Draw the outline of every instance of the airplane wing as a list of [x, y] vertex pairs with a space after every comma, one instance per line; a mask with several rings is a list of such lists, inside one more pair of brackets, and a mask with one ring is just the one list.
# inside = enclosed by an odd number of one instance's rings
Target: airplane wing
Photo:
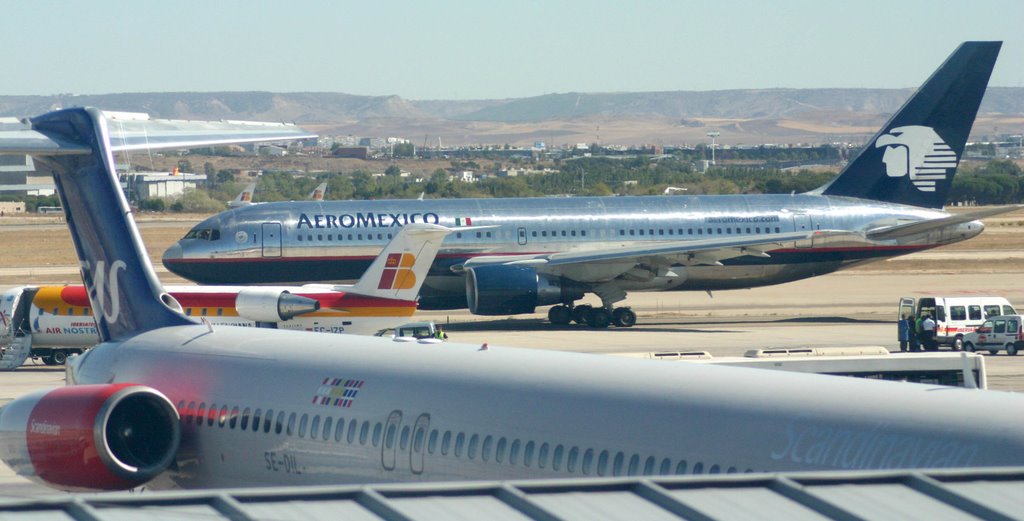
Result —
[[[291, 124], [235, 121], [203, 122], [197, 121], [149, 119], [148, 114], [114, 112], [103, 112], [106, 122], [111, 151], [158, 150], [235, 143], [262, 142], [310, 138], [317, 136]], [[29, 120], [14, 122], [8, 118], [1, 122], [3, 132], [0, 138], [0, 153], [48, 156], [61, 155], [88, 154], [92, 151], [83, 145], [66, 141], [52, 133], [46, 134], [33, 129]]]
[[[531, 266], [542, 272], [562, 274], [583, 282], [591, 282], [613, 278], [640, 264], [665, 268], [678, 264], [689, 265], [721, 265], [721, 260], [743, 256], [769, 257], [768, 250], [784, 247], [788, 243], [814, 238], [829, 236], [831, 231], [802, 231], [749, 237], [721, 238], [690, 241], [680, 241], [621, 248], [524, 255], [475, 257], [466, 261], [458, 269], [468, 269], [485, 265], [503, 264]], [[592, 266], [601, 265], [609, 269], [583, 269], [588, 265]]]
[[932, 230], [973, 221], [999, 214], [1008, 213], [1022, 209], [1024, 205], [1013, 205], [988, 208], [982, 210], [960, 214], [942, 218], [883, 227], [870, 230], [866, 233], [866, 237], [871, 240], [889, 240], [922, 233]]

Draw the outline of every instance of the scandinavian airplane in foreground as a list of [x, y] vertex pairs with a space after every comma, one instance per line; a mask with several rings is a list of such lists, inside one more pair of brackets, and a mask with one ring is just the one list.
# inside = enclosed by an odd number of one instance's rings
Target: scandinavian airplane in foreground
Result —
[[111, 136], [109, 118], [98, 109], [78, 108], [47, 113], [29, 120], [31, 128], [0, 134], [0, 150], [32, 155], [56, 180], [102, 343], [68, 363], [68, 386], [24, 395], [0, 408], [0, 458], [18, 474], [60, 489], [115, 490], [147, 485], [152, 488], [361, 483], [370, 482], [720, 473], [796, 470], [918, 468], [1024, 465], [1024, 397], [1009, 393], [727, 367], [715, 367], [593, 355], [500, 347], [395, 343], [386, 339], [206, 325], [185, 316], [158, 282], [117, 179], [112, 152], [127, 149], [186, 147], [307, 136], [293, 127], [131, 120], [116, 124], [125, 134]]
[[[456, 233], [447, 238], [421, 292], [420, 309], [467, 308], [480, 315], [532, 314], [537, 306], [554, 305], [547, 314], [552, 323], [585, 322], [595, 327], [634, 325], [637, 315], [627, 307], [615, 307], [631, 291], [670, 290], [721, 290], [771, 285], [822, 275], [865, 262], [916, 252], [971, 238], [983, 231], [982, 217], [1015, 209], [991, 209], [951, 216], [942, 209], [1001, 44], [969, 41], [956, 50], [832, 182], [810, 193], [787, 195], [753, 195], [280, 202], [230, 210], [201, 221], [194, 230], [219, 230], [226, 240], [202, 240], [191, 233], [164, 252], [163, 263], [172, 273], [205, 284], [284, 283], [357, 279], [389, 231], [419, 221], [458, 227], [462, 223], [493, 226], [493, 230]], [[589, 292], [599, 296], [602, 306], [574, 305]], [[236, 234], [246, 234], [247, 241], [231, 241]]]

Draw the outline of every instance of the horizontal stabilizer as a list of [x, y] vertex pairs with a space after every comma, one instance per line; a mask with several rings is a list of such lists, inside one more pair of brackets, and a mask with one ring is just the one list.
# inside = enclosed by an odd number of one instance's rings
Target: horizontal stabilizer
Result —
[[1022, 209], [1024, 205], [1014, 205], [988, 208], [982, 210], [955, 215], [943, 218], [935, 219], [873, 229], [866, 233], [867, 238], [873, 240], [890, 240], [918, 234], [945, 227], [969, 222], [996, 215], [1013, 212]]

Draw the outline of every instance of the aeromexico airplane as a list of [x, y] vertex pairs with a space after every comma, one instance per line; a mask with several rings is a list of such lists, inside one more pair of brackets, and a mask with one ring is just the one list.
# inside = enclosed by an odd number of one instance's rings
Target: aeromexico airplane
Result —
[[915, 468], [1024, 465], [1024, 395], [739, 368], [662, 363], [658, 361], [499, 347], [395, 343], [387, 339], [207, 325], [185, 316], [157, 280], [118, 182], [112, 152], [129, 149], [157, 149], [307, 137], [289, 126], [150, 121], [139, 118], [113, 122], [100, 110], [75, 108], [48, 113], [28, 120], [30, 128], [0, 133], [0, 150], [33, 155], [38, 165], [54, 174], [102, 343], [68, 363], [67, 386], [22, 396], [0, 408], [0, 458], [19, 474], [61, 489], [111, 490], [138, 487], [199, 487], [575, 476], [605, 476], [793, 470]]
[[[420, 309], [467, 308], [473, 313], [485, 315], [532, 313], [537, 306], [555, 304], [548, 313], [553, 323], [585, 320], [595, 327], [633, 325], [637, 317], [628, 307], [614, 307], [631, 291], [668, 290], [720, 290], [771, 285], [825, 274], [860, 263], [911, 253], [971, 238], [984, 230], [979, 218], [1008, 210], [1000, 209], [950, 216], [942, 208], [997, 55], [1000, 43], [968, 43], [960, 47], [883, 127], [857, 157], [830, 184], [806, 194], [764, 195], [341, 201], [269, 203], [229, 210], [205, 220], [164, 253], [163, 263], [172, 273], [207, 284], [274, 283], [358, 278], [389, 231], [410, 223], [425, 222], [454, 226], [466, 223], [494, 228], [449, 235], [421, 292]], [[588, 292], [601, 298], [601, 308], [573, 305]], [[220, 240], [202, 240], [197, 233], [219, 230]]]

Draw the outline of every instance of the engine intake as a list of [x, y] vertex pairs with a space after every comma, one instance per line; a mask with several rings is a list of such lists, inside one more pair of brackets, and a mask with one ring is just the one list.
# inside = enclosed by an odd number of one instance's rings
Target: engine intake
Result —
[[538, 273], [534, 268], [514, 265], [478, 266], [467, 270], [466, 283], [466, 292], [468, 307], [472, 313], [480, 315], [497, 315], [533, 313], [537, 306], [577, 300], [583, 296], [582, 288], [566, 279], [549, 277]]
[[276, 322], [288, 320], [300, 315], [320, 310], [320, 302], [311, 298], [292, 294], [285, 290], [270, 288], [256, 288], [241, 289], [236, 298], [235, 307], [241, 317], [260, 322]]
[[101, 384], [97, 385], [76, 385], [41, 391], [18, 398], [0, 410], [0, 457], [20, 475], [63, 490], [126, 490], [148, 482], [170, 466], [178, 450], [181, 433], [178, 413], [172, 403], [160, 392], [148, 387], [132, 384]]

